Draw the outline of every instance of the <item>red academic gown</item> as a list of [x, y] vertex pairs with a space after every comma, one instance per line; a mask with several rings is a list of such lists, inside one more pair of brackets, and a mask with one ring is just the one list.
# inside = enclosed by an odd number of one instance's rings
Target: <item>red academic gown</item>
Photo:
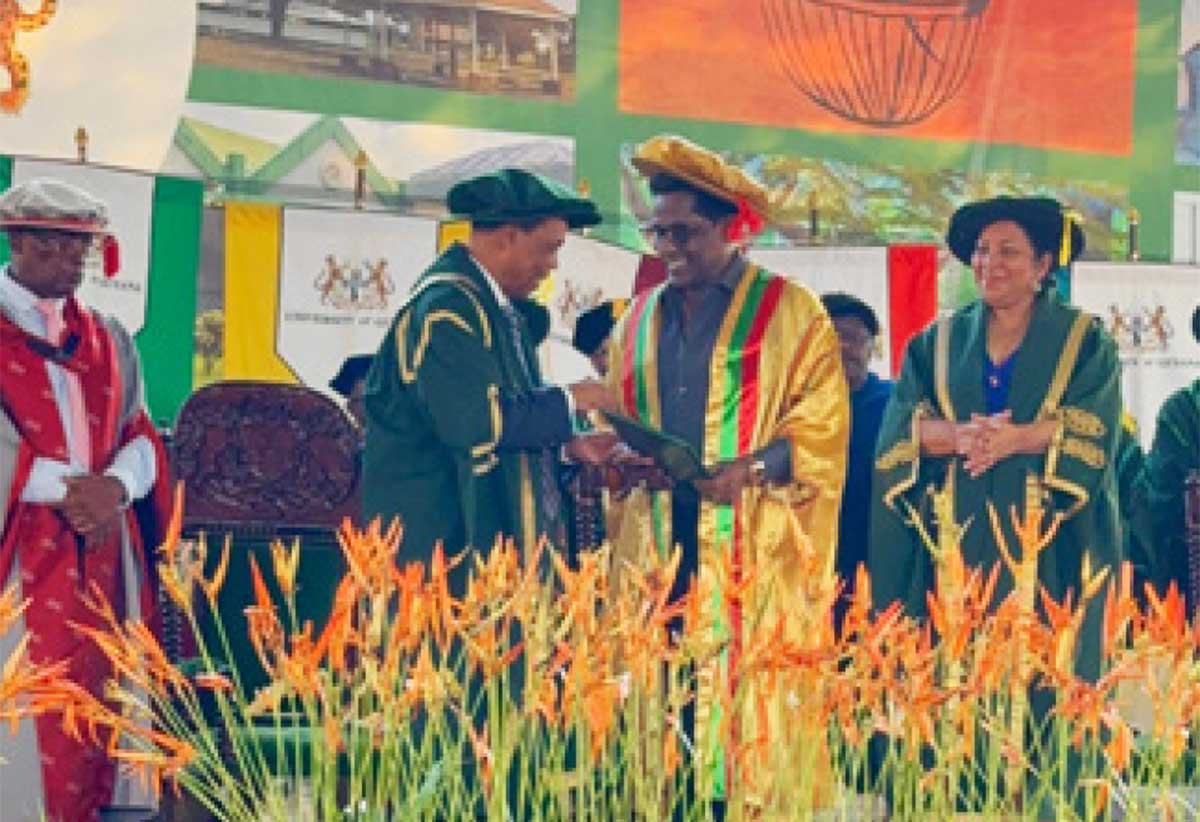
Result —
[[[45, 364], [46, 346], [0, 313], [0, 404], [21, 436], [6, 506], [0, 548], [0, 584], [10, 576], [14, 559], [19, 563], [23, 596], [31, 600], [23, 618], [30, 637], [29, 654], [35, 664], [70, 659], [70, 677], [98, 696], [112, 671], [101, 651], [67, 626], [69, 621], [94, 625], [98, 621], [78, 597], [89, 582], [97, 583], [122, 615], [126, 609], [119, 528], [104, 543], [84, 551], [64, 516], [48, 505], [21, 502], [20, 498], [36, 456], [68, 462], [67, 441]], [[137, 372], [125, 375], [112, 333], [99, 318], [70, 298], [64, 306], [65, 342], [76, 336], [79, 341], [69, 356], [60, 357], [60, 365], [79, 376], [91, 439], [90, 472], [102, 473], [119, 449], [140, 435], [147, 437], [155, 449], [158, 468], [155, 488], [139, 504], [125, 509], [123, 524], [139, 569], [141, 617], [155, 625], [153, 556], [170, 503], [163, 445], [143, 407], [122, 409], [125, 381], [139, 379]], [[62, 733], [60, 716], [48, 715], [36, 720], [47, 818], [67, 822], [97, 819], [99, 809], [111, 801], [116, 769], [103, 750], [88, 741], [79, 742]]]

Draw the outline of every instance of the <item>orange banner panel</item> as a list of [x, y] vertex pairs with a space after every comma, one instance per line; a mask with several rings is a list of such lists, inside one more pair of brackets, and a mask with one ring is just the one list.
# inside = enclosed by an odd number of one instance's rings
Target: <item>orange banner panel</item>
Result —
[[743, 0], [621, 0], [619, 105], [625, 112], [813, 130], [1008, 144], [1126, 156], [1131, 152], [1137, 0], [1061, 4], [1038, 0]]

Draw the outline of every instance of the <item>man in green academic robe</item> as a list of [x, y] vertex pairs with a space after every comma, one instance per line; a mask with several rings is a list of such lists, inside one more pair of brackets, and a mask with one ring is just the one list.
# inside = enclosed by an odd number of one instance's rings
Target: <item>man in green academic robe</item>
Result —
[[1200, 593], [1190, 589], [1188, 555], [1186, 540], [1184, 501], [1185, 481], [1191, 472], [1200, 472], [1200, 379], [1170, 395], [1159, 411], [1153, 443], [1146, 459], [1144, 478], [1148, 507], [1153, 525], [1155, 560], [1155, 583], [1163, 588], [1173, 581], [1188, 595], [1189, 606]]
[[[427, 560], [438, 543], [451, 555], [465, 548], [488, 551], [498, 538], [512, 538], [528, 553], [543, 535], [561, 546], [566, 520], [557, 476], [561, 446], [574, 458], [600, 462], [616, 442], [611, 434], [574, 435], [573, 414], [616, 407], [609, 390], [599, 382], [583, 382], [564, 387], [543, 384], [529, 326], [534, 306], [526, 299], [557, 263], [556, 256], [568, 229], [596, 224], [600, 219], [594, 205], [557, 183], [522, 170], [508, 169], [459, 183], [447, 194], [448, 209], [472, 222], [470, 241], [451, 245], [418, 279], [383, 341], [367, 377], [363, 499], [365, 517], [400, 518], [404, 528], [400, 557], [404, 560]], [[461, 592], [467, 563], [450, 580]]]
[[[1062, 266], [1082, 252], [1083, 234], [1051, 199], [1002, 197], [964, 207], [953, 218], [947, 240], [954, 255], [974, 268], [982, 298], [930, 327], [909, 343], [902, 372], [884, 418], [877, 446], [868, 565], [878, 606], [900, 599], [909, 613], [925, 616], [926, 594], [935, 584], [933, 559], [908, 519], [913, 511], [935, 535], [930, 494], [953, 476], [955, 521], [968, 525], [960, 543], [965, 564], [988, 572], [1001, 558], [988, 513], [989, 501], [997, 510], [1008, 549], [1021, 556], [1009, 511], [1025, 512], [1026, 477], [1037, 477], [1044, 491], [1045, 527], [1054, 515], [1063, 519], [1055, 540], [1038, 556], [1038, 581], [1060, 602], [1069, 588], [1079, 600], [1083, 552], [1089, 552], [1093, 569], [1117, 569], [1123, 553], [1113, 464], [1121, 424], [1120, 369], [1115, 345], [1098, 320], [1060, 301], [1050, 288], [1055, 257]], [[1085, 675], [1098, 673], [1100, 600], [1092, 601], [1081, 635], [1076, 670]], [[1013, 575], [1002, 570], [994, 605], [1013, 588]]]

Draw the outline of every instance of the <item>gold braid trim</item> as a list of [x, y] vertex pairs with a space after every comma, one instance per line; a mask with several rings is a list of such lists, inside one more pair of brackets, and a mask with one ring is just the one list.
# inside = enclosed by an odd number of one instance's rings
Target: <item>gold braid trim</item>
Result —
[[1052, 382], [1039, 412], [1038, 419], [1056, 419], [1057, 426], [1047, 451], [1043, 480], [1045, 486], [1074, 498], [1073, 502], [1062, 518], [1070, 519], [1088, 503], [1090, 495], [1085, 488], [1058, 475], [1058, 464], [1060, 456], [1064, 454], [1069, 440], [1065, 435], [1066, 425], [1064, 412], [1058, 407], [1076, 362], [1083, 337], [1091, 320], [1091, 315], [1081, 312], [1075, 319], [1060, 356]]
[[447, 321], [459, 328], [469, 335], [473, 335], [474, 331], [468, 322], [457, 314], [447, 309], [440, 309], [429, 312], [426, 316], [423, 328], [412, 357], [411, 371], [416, 372], [420, 367], [430, 342], [433, 325], [440, 321]]
[[403, 315], [396, 329], [396, 342], [399, 368], [402, 381], [407, 384], [413, 383], [428, 345], [432, 323], [437, 320], [448, 320], [469, 333], [475, 333], [467, 321], [455, 313], [445, 309], [432, 311], [427, 318], [413, 356], [409, 356], [406, 341], [410, 326], [411, 313], [409, 309], [418, 296], [431, 286], [438, 284], [447, 284], [459, 289], [473, 305], [479, 322], [484, 347], [490, 349], [492, 345], [492, 334], [487, 316], [477, 296], [475, 284], [468, 277], [447, 274], [432, 276], [418, 284], [407, 296], [399, 311]]
[[537, 535], [536, 530], [536, 508], [528, 454], [522, 453], [519, 457], [519, 483], [522, 541], [526, 557], [532, 556], [532, 552], [536, 546]]
[[910, 465], [910, 471], [883, 492], [883, 500], [890, 509], [896, 510], [895, 499], [915, 485], [918, 477], [920, 462], [920, 425], [923, 419], [932, 417], [932, 411], [926, 403], [922, 402], [914, 409], [910, 425], [910, 440], [900, 442], [885, 454], [876, 465], [876, 469], [881, 471], [890, 470], [881, 464], [900, 448], [905, 448], [911, 456], [909, 460], [897, 461], [895, 468], [907, 461]]
[[1069, 332], [1057, 364], [1056, 369], [1038, 416], [1043, 419], [1053, 415], [1059, 410], [1059, 406], [1073, 372], [1083, 338], [1092, 319], [1090, 314], [1082, 312], [1077, 315]]
[[889, 471], [903, 464], [912, 462], [918, 458], [919, 450], [917, 444], [909, 440], [905, 440], [897, 443], [876, 461], [876, 468], [881, 471]]
[[1061, 449], [1063, 454], [1079, 460], [1094, 469], [1100, 469], [1104, 467], [1106, 460], [1103, 450], [1093, 443], [1072, 437], [1067, 437], [1062, 440]]
[[1135, 418], [1127, 410], [1122, 412], [1121, 424], [1125, 431], [1131, 435], [1136, 437], [1139, 432], [1139, 427]]
[[1063, 407], [1062, 411], [1064, 424], [1067, 431], [1073, 434], [1093, 438], [1103, 437], [1106, 433], [1107, 429], [1102, 420], [1095, 414], [1082, 408], [1072, 407]]
[[498, 464], [498, 458], [494, 452], [491, 452], [483, 462], [473, 465], [472, 469], [474, 476], [480, 476], [489, 472]]
[[956, 418], [949, 389], [949, 356], [951, 332], [951, 318], [945, 317], [938, 321], [936, 329], [934, 371], [936, 395], [943, 419], [953, 422]]
[[475, 446], [471, 450], [472, 457], [476, 459], [484, 457], [491, 457], [487, 467], [480, 470], [477, 465], [476, 475], [483, 473], [495, 464], [495, 459], [494, 451], [500, 439], [502, 426], [502, 415], [499, 403], [499, 389], [494, 383], [487, 387], [487, 397], [489, 405], [491, 424], [491, 439]]

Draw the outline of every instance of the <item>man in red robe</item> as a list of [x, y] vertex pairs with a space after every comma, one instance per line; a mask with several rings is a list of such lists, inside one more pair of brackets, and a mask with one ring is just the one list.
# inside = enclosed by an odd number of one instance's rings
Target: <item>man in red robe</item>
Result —
[[[0, 194], [0, 226], [7, 234], [12, 260], [0, 270], [0, 495], [5, 507], [0, 543], [0, 585], [18, 585], [21, 597], [31, 600], [22, 622], [0, 638], [0, 661], [5, 660], [25, 630], [29, 636], [28, 654], [35, 663], [70, 660], [70, 677], [99, 696], [111, 671], [100, 651], [67, 624], [97, 622], [78, 596], [94, 582], [122, 613], [149, 621], [153, 618], [152, 553], [159, 537], [151, 515], [140, 525], [136, 511], [162, 511], [167, 479], [163, 447], [144, 409], [139, 361], [131, 338], [117, 321], [88, 310], [75, 298], [89, 250], [103, 247], [106, 274], [116, 273], [105, 205], [79, 188], [52, 180], [34, 180]], [[60, 717], [50, 715], [22, 724], [14, 737], [0, 730], [0, 815], [6, 820], [45, 819], [67, 822], [97, 819], [101, 807], [128, 800], [127, 787], [101, 748], [73, 740], [62, 732]]]

